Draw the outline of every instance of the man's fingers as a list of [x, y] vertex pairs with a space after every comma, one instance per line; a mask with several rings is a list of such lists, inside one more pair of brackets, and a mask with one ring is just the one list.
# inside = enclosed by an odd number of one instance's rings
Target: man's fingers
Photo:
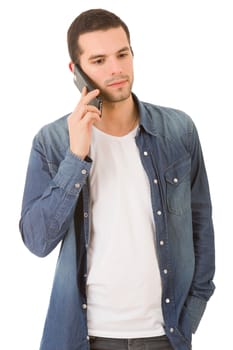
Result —
[[87, 94], [87, 88], [88, 87], [84, 86], [81, 93], [81, 98], [85, 97]]
[[84, 103], [81, 107], [81, 113], [83, 118], [88, 112], [93, 113], [97, 113], [99, 116], [101, 113], [95, 106], [87, 104], [85, 105]]
[[98, 114], [89, 112], [87, 113], [86, 113], [83, 119], [84, 122], [88, 124], [92, 124], [96, 121], [99, 121], [100, 120], [100, 116]]
[[99, 89], [96, 89], [89, 92], [87, 92], [87, 88], [85, 86], [82, 91], [81, 100], [82, 103], [84, 104], [88, 104], [92, 101], [91, 100], [98, 96], [100, 92]]

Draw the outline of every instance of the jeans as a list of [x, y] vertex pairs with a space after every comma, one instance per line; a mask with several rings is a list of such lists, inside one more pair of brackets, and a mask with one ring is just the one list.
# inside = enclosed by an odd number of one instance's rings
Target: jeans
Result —
[[107, 338], [91, 336], [90, 339], [90, 349], [93, 350], [173, 350], [168, 339], [166, 336], [161, 336], [144, 338], [128, 339], [123, 339]]

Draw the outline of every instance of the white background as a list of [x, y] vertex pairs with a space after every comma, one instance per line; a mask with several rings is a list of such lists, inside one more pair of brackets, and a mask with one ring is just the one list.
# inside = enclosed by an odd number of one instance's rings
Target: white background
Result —
[[216, 292], [208, 305], [206, 312], [193, 342], [193, 349], [228, 349], [232, 348], [230, 317], [233, 311], [232, 294], [231, 252], [232, 248], [232, 152], [232, 91], [233, 69], [232, 39], [233, 27], [231, 1], [186, 0], [136, 1], [129, 0], [115, 1], [65, 0], [15, 1], [1, 1], [0, 10], [0, 43], [1, 47], [0, 60], [0, 97], [1, 124], [0, 139], [1, 182], [0, 279], [0, 348], [6, 350], [38, 350], [48, 303], [58, 249], [43, 259], [34, 256], [24, 247], [19, 234], [18, 225], [25, 175], [32, 139], [41, 126], [60, 117], [73, 109], [79, 97], [68, 68], [69, 59], [66, 44], [66, 32], [72, 20], [82, 11], [90, 8], [101, 7], [115, 12], [129, 25], [135, 57], [135, 82], [133, 90], [141, 100], [161, 105], [182, 109], [192, 117], [198, 129], [206, 162], [212, 196], [216, 239], [217, 268], [215, 281], [217, 286]]

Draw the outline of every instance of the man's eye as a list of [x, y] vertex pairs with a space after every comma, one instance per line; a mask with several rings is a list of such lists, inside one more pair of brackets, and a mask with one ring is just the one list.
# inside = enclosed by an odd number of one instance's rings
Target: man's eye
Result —
[[129, 53], [124, 52], [126, 53], [123, 53], [119, 54], [119, 58], [123, 58], [129, 55], [127, 54]]
[[104, 61], [104, 59], [100, 58], [102, 59], [98, 59], [92, 62], [95, 64], [98, 65], [103, 63]]

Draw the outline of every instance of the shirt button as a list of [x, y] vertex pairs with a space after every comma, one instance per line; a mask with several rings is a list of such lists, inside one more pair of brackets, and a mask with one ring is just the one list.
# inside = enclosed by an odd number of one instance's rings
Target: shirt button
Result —
[[174, 178], [173, 181], [174, 183], [178, 183], [178, 178]]
[[170, 303], [170, 299], [168, 298], [166, 298], [165, 301], [168, 305]]
[[85, 309], [87, 309], [87, 305], [86, 304], [82, 304], [82, 308]]
[[158, 180], [156, 179], [154, 179], [154, 184], [158, 184]]
[[85, 219], [86, 218], [88, 217], [88, 213], [86, 211], [84, 214]]
[[157, 212], [157, 216], [158, 214], [159, 216], [163, 214], [162, 213], [159, 209]]
[[84, 169], [82, 169], [81, 173], [84, 175], [88, 172]]
[[174, 328], [171, 327], [170, 329], [170, 333], [173, 333], [174, 332]]
[[86, 338], [89, 342], [90, 337], [88, 336]]
[[81, 184], [80, 186], [80, 183], [76, 183], [75, 186], [75, 188], [80, 188]]
[[144, 151], [144, 156], [147, 156], [148, 154], [148, 152], [146, 151]]
[[162, 246], [164, 245], [164, 241], [162, 239], [160, 242], [161, 247]]
[[164, 274], [167, 274], [169, 272], [167, 271], [169, 270], [165, 269], [163, 270]]

